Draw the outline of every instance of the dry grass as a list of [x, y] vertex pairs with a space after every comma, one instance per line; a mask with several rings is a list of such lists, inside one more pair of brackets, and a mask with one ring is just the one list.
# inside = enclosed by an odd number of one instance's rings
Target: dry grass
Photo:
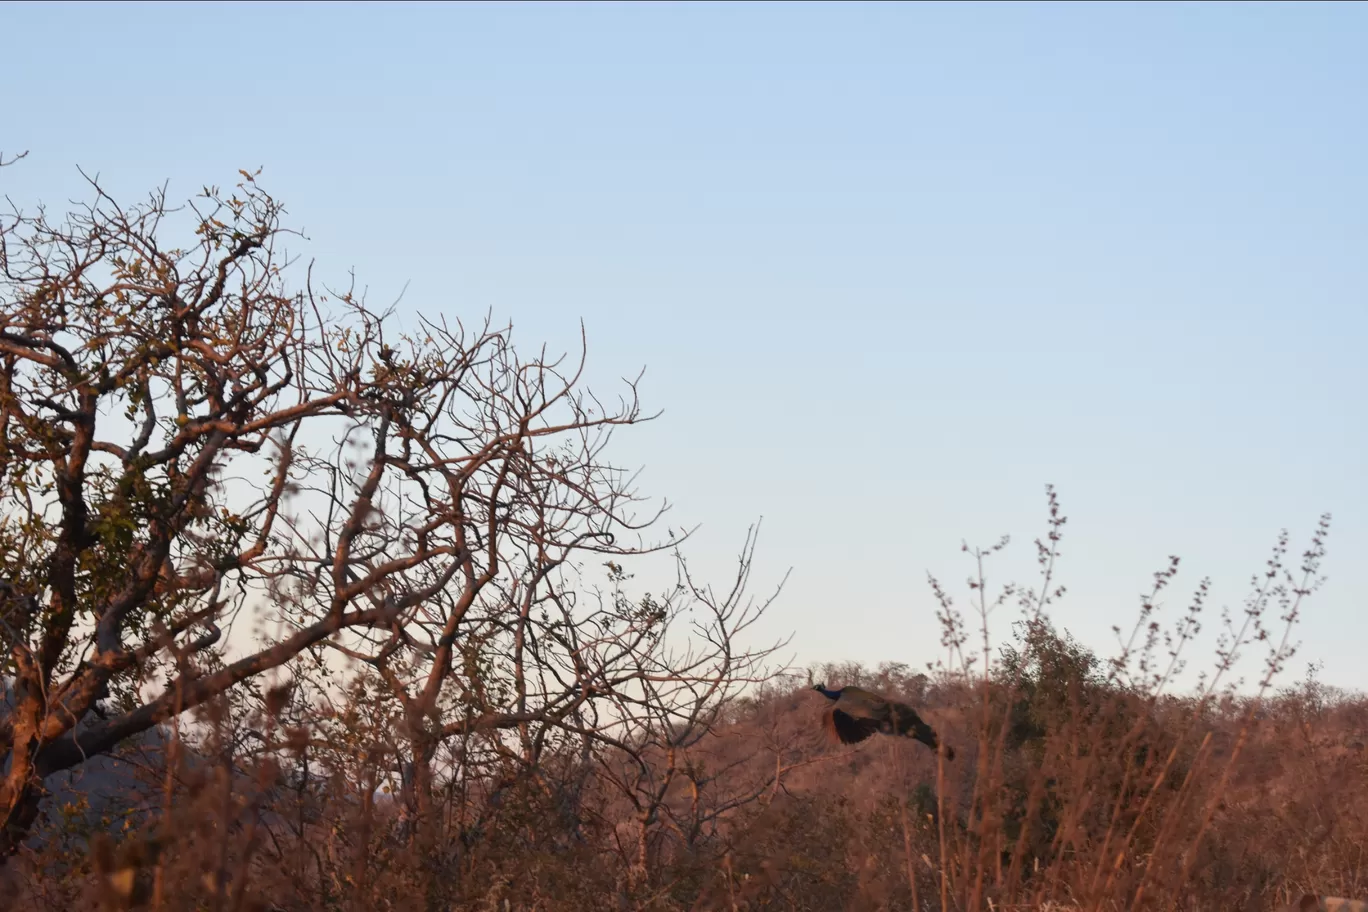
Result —
[[[170, 909], [732, 909], [939, 909], [943, 872], [950, 906], [963, 909], [975, 886], [998, 907], [1088, 906], [1099, 881], [1114, 880], [1101, 908], [1121, 908], [1147, 872], [1146, 907], [1263, 910], [1309, 891], [1342, 896], [1368, 895], [1362, 846], [1368, 843], [1368, 701], [1299, 689], [1277, 698], [1247, 727], [1247, 706], [1218, 702], [1184, 740], [1192, 705], [1177, 700], [1156, 711], [1139, 748], [1157, 754], [1168, 744], [1198, 744], [1177, 754], [1173, 783], [1158, 787], [1147, 816], [1138, 814], [1150, 792], [1104, 744], [1075, 744], [1061, 754], [1063, 732], [1012, 747], [996, 807], [1002, 819], [980, 838], [971, 826], [976, 768], [975, 691], [952, 682], [932, 683], [883, 674], [889, 692], [920, 699], [948, 742], [965, 746], [964, 761], [946, 768], [946, 815], [937, 819], [936, 756], [919, 745], [878, 738], [854, 748], [829, 749], [810, 741], [821, 700], [796, 682], [774, 686], [721, 729], [714, 751], [719, 765], [749, 758], [733, 775], [757, 776], [772, 760], [763, 744], [778, 732], [807, 763], [785, 772], [778, 786], [691, 845], [668, 827], [660, 828], [647, 884], [633, 884], [630, 850], [621, 849], [631, 809], [607, 790], [588, 799], [582, 821], [558, 822], [544, 792], [529, 786], [506, 793], [478, 836], [458, 831], [434, 858], [419, 854], [392, 805], [370, 805], [335, 777], [313, 793], [294, 791], [269, 763], [206, 763], [177, 781], [169, 815], [86, 849], [81, 815], [56, 816], [42, 846], [14, 859], [7, 872], [25, 909], [152, 906]], [[1179, 813], [1214, 795], [1243, 730], [1244, 747], [1199, 844], [1200, 813]], [[1018, 904], [994, 896], [1009, 879], [1017, 843], [1023, 844]], [[1047, 769], [1055, 774], [1030, 814], [1031, 787]], [[1100, 853], [1117, 845], [1119, 831], [1134, 834], [1124, 854]], [[1194, 845], [1187, 881], [1175, 877]], [[880, 674], [860, 670], [865, 681], [880, 684]]]
[[[1011, 597], [1023, 606], [1015, 646], [991, 664], [967, 652], [966, 625], [948, 595], [941, 601], [948, 657], [932, 675], [910, 674], [905, 666], [815, 668], [831, 683], [858, 683], [915, 703], [960, 757], [952, 765], [914, 742], [877, 737], [853, 748], [834, 748], [819, 737], [821, 701], [797, 676], [778, 676], [728, 708], [687, 751], [673, 752], [644, 736], [631, 753], [547, 751], [536, 769], [485, 768], [439, 781], [436, 827], [418, 828], [403, 804], [372, 788], [385, 778], [367, 757], [298, 705], [246, 711], [219, 702], [200, 715], [195, 742], [144, 755], [128, 823], [74, 806], [50, 813], [36, 840], [5, 869], [10, 894], [22, 908], [582, 910], [586, 909], [975, 909], [1043, 908], [1268, 909], [1306, 894], [1368, 896], [1363, 850], [1368, 838], [1368, 698], [1331, 692], [1314, 679], [1277, 691], [1272, 682], [1292, 654], [1282, 629], [1267, 629], [1266, 615], [1290, 628], [1315, 581], [1325, 536], [1323, 526], [1297, 571], [1287, 575], [1283, 540], [1241, 615], [1229, 620], [1216, 666], [1195, 695], [1167, 694], [1196, 626], [1206, 586], [1178, 625], [1165, 632], [1155, 621], [1154, 597], [1174, 579], [1176, 564], [1157, 575], [1128, 646], [1110, 661], [1101, 660], [1049, 625], [1062, 520], [1052, 499], [1052, 532], [1039, 543], [1043, 579], [1037, 591], [1010, 590], [995, 604], [982, 586], [972, 586], [970, 606], [982, 622]], [[1237, 695], [1222, 684], [1241, 651], [1267, 643], [1266, 674], [1258, 694]], [[971, 554], [980, 569], [993, 551]]]

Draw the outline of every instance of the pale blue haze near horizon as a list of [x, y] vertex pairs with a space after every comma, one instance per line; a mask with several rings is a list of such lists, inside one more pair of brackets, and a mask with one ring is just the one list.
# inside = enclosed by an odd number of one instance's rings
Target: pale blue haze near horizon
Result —
[[1044, 484], [1056, 483], [1069, 518], [1058, 623], [1103, 651], [1169, 553], [1182, 555], [1184, 572], [1165, 604], [1175, 614], [1202, 574], [1216, 580], [1206, 634], [1214, 634], [1220, 604], [1236, 609], [1281, 526], [1299, 552], [1322, 510], [1334, 513], [1325, 589], [1308, 606], [1288, 681], [1321, 659], [1327, 683], [1368, 688], [1368, 408], [1368, 6], [1357, 4], [102, 5], [0, 5], [0, 32], [11, 87], [0, 115], [0, 150], [31, 155], [0, 175], [0, 190], [22, 205], [81, 195], [78, 164], [130, 199], [165, 181], [178, 199], [255, 167], [310, 239], [300, 250], [336, 282], [351, 268], [379, 303], [404, 294], [399, 313], [511, 319], [522, 345], [572, 346], [583, 318], [596, 388], [646, 367], [642, 394], [661, 419], [620, 437], [619, 460], [642, 468], [643, 491], [672, 500], [672, 525], [704, 524], [693, 544], [699, 570], [721, 579], [750, 522], [763, 515], [757, 587], [794, 571], [762, 634], [792, 633], [796, 659], [927, 662], [941, 651], [926, 571], [958, 585], [969, 572], [958, 545], [1015, 537], [999, 571], [1033, 583], [1032, 537], [1044, 530]]

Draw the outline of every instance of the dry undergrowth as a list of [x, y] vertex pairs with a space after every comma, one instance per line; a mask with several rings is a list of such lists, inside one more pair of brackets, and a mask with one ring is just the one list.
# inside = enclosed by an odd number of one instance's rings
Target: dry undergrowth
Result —
[[[1362, 850], [1368, 839], [1368, 700], [1331, 692], [1314, 678], [1275, 692], [1270, 683], [1290, 652], [1280, 630], [1264, 632], [1263, 613], [1271, 607], [1289, 624], [1314, 582], [1324, 539], [1323, 525], [1296, 576], [1285, 575], [1283, 541], [1240, 618], [1230, 623], [1219, 666], [1198, 695], [1166, 695], [1185, 638], [1192, 638], [1203, 594], [1167, 640], [1152, 624], [1156, 594], [1172, 581], [1176, 566], [1159, 573], [1127, 653], [1104, 662], [1052, 627], [1047, 617], [1058, 538], [1041, 543], [1045, 588], [1017, 594], [1026, 608], [1013, 645], [982, 676], [981, 656], [964, 656], [963, 624], [948, 596], [942, 602], [950, 661], [928, 677], [898, 665], [819, 668], [827, 680], [878, 688], [916, 703], [960, 756], [948, 764], [919, 744], [877, 738], [853, 748], [834, 748], [818, 740], [820, 701], [797, 676], [776, 678], [728, 708], [684, 760], [644, 748], [645, 773], [629, 754], [552, 752], [536, 770], [488, 769], [438, 784], [439, 838], [425, 846], [404, 802], [371, 787], [387, 777], [367, 763], [361, 697], [344, 730], [313, 723], [303, 703], [240, 715], [225, 704], [202, 716], [195, 746], [182, 745], [171, 777], [154, 748], [139, 761], [142, 812], [125, 825], [72, 808], [52, 815], [41, 837], [6, 867], [13, 894], [30, 908], [281, 909], [959, 909], [1060, 908], [1267, 909], [1304, 893], [1368, 895]], [[1272, 642], [1262, 694], [1239, 696], [1222, 690], [1221, 677], [1241, 649]]]
[[[60, 216], [40, 207], [0, 212], [0, 830], [0, 893], [17, 909], [371, 910], [1002, 909], [1262, 909], [1306, 892], [1361, 896], [1368, 816], [1363, 745], [1368, 704], [1307, 682], [1278, 692], [1302, 603], [1317, 587], [1328, 519], [1292, 567], [1283, 536], [1241, 611], [1221, 619], [1218, 652], [1196, 692], [1175, 691], [1204, 619], [1207, 584], [1166, 627], [1156, 600], [1176, 582], [1177, 559], [1161, 571], [1111, 659], [1096, 657], [1051, 625], [1065, 520], [1051, 490], [1036, 585], [989, 592], [986, 572], [1000, 546], [974, 551], [967, 614], [933, 578], [945, 653], [927, 677], [898, 666], [821, 668], [826, 683], [871, 685], [919, 706], [958, 756], [953, 764], [914, 743], [877, 738], [847, 750], [820, 741], [821, 698], [769, 665], [781, 645], [746, 645], [773, 598], [751, 597], [752, 531], [726, 586], [694, 579], [682, 548], [689, 531], [666, 527], [609, 447], [614, 433], [650, 419], [631, 380], [605, 401], [583, 384], [584, 360], [516, 346], [511, 328], [427, 318], [407, 334], [350, 286], [331, 291], [293, 261], [284, 207], [247, 171], [231, 190], [211, 187], [179, 209], [160, 191], [126, 207], [92, 179], [89, 200]], [[643, 592], [627, 567], [672, 551], [678, 576], [660, 592]], [[1007, 607], [1020, 609], [1010, 649], [994, 649], [990, 630]], [[1242, 655], [1265, 663], [1253, 690], [1234, 688]]]

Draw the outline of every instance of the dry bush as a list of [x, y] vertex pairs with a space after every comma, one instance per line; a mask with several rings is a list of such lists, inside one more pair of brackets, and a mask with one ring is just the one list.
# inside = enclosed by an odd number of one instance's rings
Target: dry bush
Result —
[[[1368, 835], [1367, 701], [1321, 687], [1312, 668], [1305, 681], [1260, 699], [1207, 683], [1200, 694], [1167, 696], [1159, 689], [1176, 657], [1145, 673], [1163, 633], [1145, 632], [1132, 661], [1104, 662], [1031, 611], [985, 680], [958, 667], [919, 676], [898, 665], [819, 668], [829, 680], [856, 681], [917, 702], [961, 759], [950, 765], [920, 745], [883, 738], [837, 750], [819, 740], [820, 701], [797, 675], [777, 676], [716, 708], [706, 725], [669, 727], [665, 716], [647, 717], [620, 744], [568, 745], [543, 752], [535, 773], [494, 763], [442, 781], [433, 799], [443, 809], [436, 851], [418, 841], [403, 803], [373, 788], [391, 775], [384, 753], [384, 690], [360, 685], [322, 708], [297, 699], [256, 706], [214, 703], [200, 721], [202, 735], [182, 745], [174, 776], [149, 765], [146, 773], [163, 812], [121, 838], [123, 848], [90, 854], [72, 850], [76, 817], [53, 819], [44, 847], [22, 857], [21, 895], [38, 908], [60, 909], [131, 883], [131, 898], [166, 908], [383, 909], [941, 909], [980, 904], [980, 908], [1266, 908], [1307, 891], [1351, 896], [1363, 889], [1361, 846]], [[109, 881], [127, 857], [142, 865], [129, 883]], [[1236, 627], [1223, 662], [1246, 640]]]
[[[551, 358], [518, 356], [505, 329], [464, 333], [435, 323], [400, 341], [383, 315], [345, 292], [325, 316], [319, 295], [286, 287], [279, 206], [247, 175], [235, 195], [209, 191], [185, 250], [162, 239], [176, 216], [160, 196], [132, 211], [103, 195], [64, 224], [17, 213], [5, 223], [0, 335], [4, 507], [0, 551], [6, 689], [0, 724], [5, 893], [20, 908], [340, 910], [791, 910], [1080, 908], [1263, 909], [1303, 893], [1368, 894], [1361, 849], [1368, 841], [1368, 700], [1321, 686], [1314, 665], [1299, 685], [1272, 690], [1293, 652], [1288, 634], [1317, 583], [1328, 519], [1294, 568], [1283, 536], [1241, 613], [1224, 618], [1217, 659], [1193, 694], [1174, 690], [1204, 617], [1207, 584], [1166, 628], [1156, 605], [1177, 577], [1177, 559], [1160, 571], [1113, 658], [1098, 657], [1052, 623], [1065, 521], [1052, 491], [1036, 587], [988, 589], [988, 566], [1006, 543], [974, 551], [967, 615], [934, 578], [945, 656], [924, 674], [898, 662], [813, 668], [829, 685], [857, 684], [915, 704], [958, 755], [954, 763], [914, 742], [879, 737], [845, 749], [822, 740], [819, 696], [742, 641], [771, 601], [749, 597], [752, 535], [726, 588], [697, 583], [676, 547], [677, 581], [653, 593], [634, 581], [631, 562], [657, 546], [624, 533], [649, 527], [629, 478], [607, 459], [608, 431], [641, 420], [634, 390], [607, 410]], [[1257, 692], [1237, 693], [1231, 681], [1242, 655], [1267, 649]], [[1014, 604], [1020, 610], [1010, 647], [994, 652], [989, 623]]]

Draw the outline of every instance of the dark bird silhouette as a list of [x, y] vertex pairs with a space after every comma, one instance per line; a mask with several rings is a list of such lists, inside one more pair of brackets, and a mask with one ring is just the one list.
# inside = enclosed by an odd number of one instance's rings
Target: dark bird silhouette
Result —
[[[860, 742], [877, 733], [913, 738], [935, 750], [940, 745], [935, 731], [923, 721], [913, 707], [856, 687], [829, 690], [823, 685], [814, 685], [813, 689], [832, 701], [824, 714], [823, 722], [827, 732], [842, 743], [851, 744]], [[945, 753], [947, 759], [954, 760], [954, 750], [946, 744]]]

